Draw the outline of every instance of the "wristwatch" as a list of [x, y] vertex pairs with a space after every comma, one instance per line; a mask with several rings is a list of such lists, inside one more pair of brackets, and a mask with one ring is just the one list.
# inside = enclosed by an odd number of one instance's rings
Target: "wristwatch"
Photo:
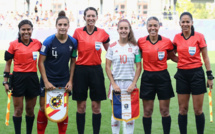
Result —
[[215, 78], [212, 76], [207, 76], [208, 80], [213, 80]]
[[5, 86], [5, 84], [10, 84], [6, 81], [3, 81], [3, 86]]

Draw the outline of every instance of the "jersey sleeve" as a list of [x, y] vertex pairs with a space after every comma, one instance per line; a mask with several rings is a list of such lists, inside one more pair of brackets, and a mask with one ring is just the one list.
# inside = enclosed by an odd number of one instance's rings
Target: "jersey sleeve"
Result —
[[46, 56], [47, 56], [48, 50], [49, 50], [53, 39], [54, 39], [55, 35], [51, 35], [53, 36], [50, 36], [44, 41], [40, 50], [40, 54]]
[[175, 49], [174, 48], [173, 44], [169, 39], [168, 44], [167, 51], [171, 51]]
[[103, 36], [104, 38], [103, 43], [104, 44], [109, 43], [110, 40], [109, 35], [104, 29]]
[[72, 52], [72, 56], [70, 57], [75, 58], [77, 57], [77, 48], [78, 44], [76, 39], [72, 37], [70, 37], [73, 43], [74, 47]]
[[112, 61], [113, 57], [113, 48], [111, 47], [109, 47], [107, 53], [106, 54], [106, 58]]
[[202, 48], [207, 46], [206, 41], [204, 35], [200, 34], [199, 43], [199, 47]]
[[73, 37], [74, 38], [77, 40], [78, 40], [77, 32], [77, 28], [74, 32]]
[[176, 35], [173, 40], [173, 46], [177, 47], [176, 39], [177, 37]]
[[140, 48], [136, 46], [135, 49], [135, 54], [134, 52], [135, 56], [135, 63], [140, 62], [141, 62], [141, 53], [139, 49]]
[[8, 53], [9, 51], [9, 53], [14, 55], [14, 46], [12, 42], [11, 42], [7, 51]]

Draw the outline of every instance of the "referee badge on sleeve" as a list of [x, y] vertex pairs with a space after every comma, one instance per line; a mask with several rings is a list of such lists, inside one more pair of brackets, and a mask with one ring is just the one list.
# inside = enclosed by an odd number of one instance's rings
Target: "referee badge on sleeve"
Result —
[[192, 57], [196, 52], [196, 47], [189, 47], [189, 53]]
[[163, 59], [165, 56], [165, 52], [164, 51], [160, 51], [159, 53], [158, 51], [158, 56], [159, 60], [163, 60]]
[[33, 56], [33, 59], [36, 60], [37, 58], [38, 52], [32, 52]]
[[103, 42], [95, 42], [95, 48], [97, 51], [100, 50], [102, 43]]

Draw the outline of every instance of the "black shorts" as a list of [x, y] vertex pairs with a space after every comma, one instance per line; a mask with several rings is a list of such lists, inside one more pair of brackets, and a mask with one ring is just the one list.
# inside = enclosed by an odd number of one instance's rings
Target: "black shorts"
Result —
[[176, 90], [178, 94], [190, 94], [197, 95], [202, 94], [207, 92], [206, 87], [205, 77], [204, 72], [202, 68], [203, 67], [198, 68], [185, 70], [183, 69], [178, 69], [178, 70], [174, 77], [175, 77], [176, 81]]
[[13, 72], [12, 83], [13, 92], [12, 90], [12, 96], [17, 97], [25, 96], [26, 97], [35, 97], [39, 95], [40, 89], [39, 80], [36, 72]]
[[[41, 97], [45, 97], [45, 89], [44, 88], [45, 86], [43, 81], [41, 77], [40, 82], [40, 95]], [[65, 87], [68, 81], [67, 79], [67, 81], [63, 80], [65, 81], [61, 81], [56, 84], [56, 83], [50, 81], [48, 82], [52, 83], [53, 86], [58, 87]], [[71, 94], [71, 92], [69, 92], [69, 97]]]
[[101, 66], [102, 65], [90, 66], [80, 65], [76, 65], [74, 73], [73, 86], [73, 96], [72, 94], [73, 100], [82, 101], [86, 101], [88, 94], [88, 87], [90, 90], [90, 97], [92, 101], [97, 101], [106, 100], [106, 92], [105, 87], [103, 70]]
[[167, 70], [163, 70], [163, 71], [152, 72], [148, 71], [144, 71], [142, 75], [141, 81], [140, 94], [140, 98], [147, 100], [154, 100], [155, 98], [156, 93], [157, 95], [159, 100], [167, 100], [174, 96], [174, 94], [171, 82], [170, 76]]

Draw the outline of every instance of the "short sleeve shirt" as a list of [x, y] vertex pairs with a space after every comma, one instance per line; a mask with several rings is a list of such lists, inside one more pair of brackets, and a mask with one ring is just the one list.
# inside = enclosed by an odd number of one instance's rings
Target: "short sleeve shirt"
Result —
[[70, 73], [69, 70], [69, 62], [70, 58], [74, 58], [77, 56], [72, 52], [76, 51], [77, 47], [77, 41], [72, 37], [68, 35], [68, 38], [66, 42], [65, 43], [61, 43], [57, 38], [55, 35], [52, 35], [50, 36], [44, 40], [42, 47], [40, 51], [40, 54], [46, 56], [46, 60], [44, 61], [44, 65], [46, 70], [46, 74], [49, 81], [56, 84], [57, 83], [64, 80], [64, 81], [68, 81]]
[[201, 48], [203, 48], [207, 46], [205, 39], [203, 34], [196, 32], [192, 32], [190, 37], [187, 39], [184, 38], [183, 33], [176, 34], [174, 38], [173, 43], [176, 47], [177, 48], [178, 58], [179, 59], [178, 61], [177, 68], [182, 69], [190, 69], [197, 68], [202, 66], [201, 58], [200, 54]]
[[24, 45], [21, 41], [22, 40], [18, 39], [10, 43], [10, 45], [8, 51], [10, 54], [14, 55], [14, 59], [13, 57], [14, 63], [14, 67], [13, 71], [16, 72], [37, 72], [37, 61], [38, 51], [40, 50], [41, 46], [41, 42], [36, 39], [30, 39], [30, 42], [28, 46]]
[[133, 80], [135, 73], [135, 71], [134, 66], [135, 62], [141, 62], [141, 58], [138, 45], [137, 47], [129, 43], [124, 46], [121, 46], [118, 42], [114, 42], [114, 43], [110, 45], [106, 54], [106, 58], [112, 61], [112, 72], [114, 80], [125, 80], [125, 79], [129, 80]]
[[151, 43], [149, 36], [143, 37], [138, 40], [138, 45], [142, 53], [143, 62], [143, 66], [144, 70], [149, 71], [161, 71], [167, 69], [167, 53], [168, 51], [172, 51], [174, 47], [170, 39], [164, 37], [159, 35], [158, 38], [158, 40], [155, 44]]
[[105, 31], [105, 30], [95, 27], [93, 32], [92, 34], [88, 34], [86, 28], [87, 27], [80, 27], [82, 28], [77, 28], [74, 33], [73, 37], [78, 41], [78, 58], [76, 62], [77, 65], [101, 65], [101, 59], [102, 45], [109, 42], [109, 36]]

